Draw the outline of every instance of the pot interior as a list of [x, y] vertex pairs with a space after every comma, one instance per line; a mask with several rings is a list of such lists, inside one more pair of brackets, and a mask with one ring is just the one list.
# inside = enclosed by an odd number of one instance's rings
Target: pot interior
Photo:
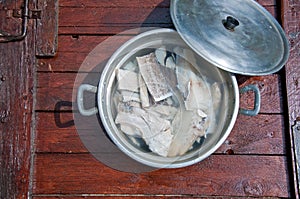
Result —
[[[200, 161], [212, 154], [226, 139], [230, 132], [233, 126], [237, 116], [239, 100], [238, 91], [236, 80], [233, 75], [214, 66], [206, 61], [190, 49], [175, 31], [168, 29], [159, 29], [146, 32], [139, 35], [130, 40], [117, 50], [108, 62], [103, 72], [99, 83], [98, 102], [101, 119], [108, 134], [113, 141], [121, 150], [134, 159], [149, 166], [161, 168], [176, 168], [190, 165]], [[206, 131], [206, 135], [197, 139], [187, 152], [181, 155], [169, 157], [164, 157], [153, 152], [149, 148], [148, 144], [141, 138], [127, 135], [120, 129], [120, 125], [115, 123], [118, 112], [118, 105], [120, 101], [118, 97], [118, 82], [116, 73], [117, 69], [123, 69], [130, 62], [135, 62], [136, 57], [141, 57], [153, 52], [162, 46], [169, 52], [188, 60], [193, 71], [204, 83], [208, 92], [202, 95], [209, 95], [211, 100], [211, 104], [206, 112], [210, 122]], [[183, 110], [184, 104], [181, 97], [175, 97], [174, 100], [179, 111]], [[185, 54], [173, 53], [176, 48], [187, 50], [192, 57], [186, 57]], [[182, 125], [189, 121], [189, 118], [185, 118], [184, 112], [180, 112]], [[216, 91], [213, 85], [217, 85], [219, 95], [215, 95]], [[173, 96], [178, 96], [178, 92], [174, 90], [172, 92]]]

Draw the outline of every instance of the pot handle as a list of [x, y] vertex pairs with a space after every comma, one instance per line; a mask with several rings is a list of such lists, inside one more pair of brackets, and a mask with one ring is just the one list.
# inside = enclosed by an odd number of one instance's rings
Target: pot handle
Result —
[[249, 91], [253, 91], [254, 93], [255, 98], [254, 99], [254, 108], [251, 110], [244, 109], [240, 108], [239, 111], [239, 113], [249, 116], [255, 116], [259, 113], [260, 109], [261, 99], [259, 88], [255, 85], [251, 84], [240, 89], [240, 94], [241, 94], [245, 93]]
[[84, 91], [92, 92], [93, 93], [97, 93], [97, 87], [96, 87], [92, 85], [87, 84], [83, 84], [79, 86], [77, 96], [77, 101], [78, 109], [81, 115], [86, 116], [90, 116], [96, 114], [98, 111], [99, 110], [95, 107], [89, 109], [85, 109], [84, 106], [83, 97]]

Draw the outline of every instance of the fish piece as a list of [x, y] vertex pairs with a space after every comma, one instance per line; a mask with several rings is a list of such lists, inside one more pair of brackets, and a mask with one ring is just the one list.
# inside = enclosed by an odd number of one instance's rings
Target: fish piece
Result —
[[133, 107], [140, 108], [141, 106], [139, 102], [131, 101], [127, 102], [120, 102], [117, 107], [117, 112], [132, 112], [133, 108]]
[[210, 92], [204, 81], [196, 81], [190, 80], [188, 84], [188, 93], [185, 103], [186, 110], [195, 110], [200, 109], [204, 111], [204, 112], [208, 112], [209, 107], [211, 106], [211, 102], [212, 100]]
[[[150, 128], [149, 127], [145, 121], [141, 116], [134, 114], [133, 114], [130, 112], [121, 112], [123, 111], [119, 112], [118, 113], [115, 119], [115, 123], [118, 124], [119, 124], [124, 127], [125, 126], [137, 129], [140, 133], [141, 131], [141, 136], [143, 136], [143, 134], [151, 134]], [[124, 133], [128, 133], [129, 132], [125, 129]], [[132, 134], [130, 131], [129, 134]]]
[[170, 128], [171, 128], [171, 123], [167, 120], [160, 117], [160, 115], [153, 112], [144, 110], [139, 108], [135, 108], [134, 106], [132, 113], [138, 115], [139, 115], [146, 121], [149, 126], [151, 130], [152, 134], [148, 135], [143, 135], [146, 136], [142, 138], [147, 139], [149, 138], [147, 136], [151, 137], [155, 135], [165, 131]]
[[156, 114], [154, 114], [150, 112], [146, 112], [140, 116], [142, 116], [142, 117], [146, 122], [149, 126], [150, 130], [150, 134], [143, 133], [143, 139], [144, 139], [146, 143], [148, 143], [150, 150], [162, 156], [166, 157], [168, 153], [173, 137], [172, 133], [171, 132], [171, 125], [169, 121], [161, 118]]
[[127, 70], [120, 69], [116, 69], [116, 77], [117, 75], [118, 86], [119, 90], [126, 90], [134, 92], [139, 92], [138, 75], [137, 73]]
[[208, 115], [200, 109], [198, 109], [197, 112], [198, 116], [203, 117], [201, 118], [206, 118]]
[[177, 78], [175, 70], [172, 69], [167, 67], [161, 67], [161, 71], [164, 76], [166, 81], [170, 88], [171, 89], [173, 90], [176, 89], [177, 85], [178, 85]]
[[156, 49], [155, 52], [155, 56], [159, 64], [162, 64], [160, 65], [165, 66], [165, 60], [167, 55], [167, 51], [165, 46], [163, 46], [161, 47]]
[[167, 50], [168, 49], [164, 46], [161, 47], [155, 50], [155, 56], [159, 64], [166, 67], [171, 69], [175, 69], [175, 60], [174, 53], [171, 52]]
[[172, 142], [173, 138], [173, 136], [171, 132], [171, 129], [167, 129], [167, 130], [162, 132], [156, 136], [155, 136], [149, 140], [148, 139], [149, 145], [150, 150], [164, 157], [167, 157], [168, 155], [169, 148]]
[[170, 87], [163, 74], [161, 68], [162, 66], [157, 62], [154, 52], [149, 54], [141, 57], [137, 57], [138, 67], [139, 65], [140, 72], [145, 82], [150, 93], [156, 102], [163, 100], [171, 96], [172, 96], [172, 92], [170, 92]]
[[126, 64], [125, 65], [123, 68], [125, 70], [133, 72], [137, 72], [138, 66], [136, 62], [132, 61], [131, 61]]
[[128, 112], [121, 112], [123, 111], [118, 112], [115, 122], [116, 124], [125, 125], [133, 127], [137, 129], [141, 132], [142, 137], [148, 146], [150, 150], [162, 156], [166, 156], [170, 147], [173, 136], [170, 131], [171, 127], [170, 122], [161, 118], [156, 114], [151, 113], [144, 110], [140, 108], [131, 107]]
[[[197, 59], [196, 59], [194, 51], [191, 50], [186, 48], [179, 47], [175, 47], [173, 50], [176, 55], [175, 63], [178, 64], [182, 63], [190, 65], [190, 67], [194, 67], [197, 66]], [[184, 63], [185, 62], [187, 63]]]
[[200, 79], [199, 78], [196, 74], [195, 68], [197, 68], [196, 62], [196, 58], [194, 56], [193, 52], [187, 49], [175, 48], [174, 50], [177, 56], [176, 57], [176, 74], [178, 85], [177, 85], [179, 89], [182, 93], [185, 99], [187, 97], [188, 91], [188, 82], [191, 80], [195, 81]]
[[134, 137], [138, 137], [141, 138], [142, 136], [142, 132], [141, 134], [140, 130], [133, 126], [129, 124], [121, 124], [120, 127], [122, 131], [126, 134]]
[[152, 106], [145, 110], [152, 111], [153, 111], [159, 114], [164, 118], [168, 120], [173, 120], [178, 110], [176, 107], [164, 105], [159, 104], [155, 104], [157, 105]]
[[211, 89], [212, 96], [213, 102], [213, 107], [215, 111], [219, 108], [222, 96], [220, 88], [217, 82], [216, 82], [212, 84]]
[[122, 97], [122, 101], [125, 102], [134, 101], [138, 102], [142, 101], [140, 99], [140, 94], [135, 92], [124, 90], [122, 90], [121, 93]]
[[175, 70], [176, 66], [175, 61], [173, 56], [170, 56], [166, 58], [166, 67], [171, 69], [174, 70]]
[[206, 116], [205, 118], [198, 115], [196, 111], [185, 111], [181, 113], [176, 115], [174, 120], [172, 123], [172, 129], [176, 129], [176, 133], [175, 134], [171, 145], [169, 149], [168, 156], [171, 157], [179, 156], [184, 154], [191, 148], [194, 143], [199, 137], [204, 136], [209, 124], [208, 122], [208, 118]]
[[142, 106], [143, 107], [149, 107], [150, 105], [150, 101], [147, 87], [143, 78], [141, 74], [138, 75], [139, 85], [140, 98]]

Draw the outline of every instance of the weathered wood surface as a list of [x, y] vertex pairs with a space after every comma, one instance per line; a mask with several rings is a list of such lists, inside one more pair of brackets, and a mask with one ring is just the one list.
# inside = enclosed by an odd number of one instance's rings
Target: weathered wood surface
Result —
[[300, 1], [293, 1], [287, 0], [282, 2], [282, 16], [283, 26], [285, 29], [290, 45], [290, 57], [285, 69], [286, 77], [286, 83], [287, 95], [289, 118], [289, 126], [291, 141], [292, 150], [293, 156], [294, 170], [294, 174], [295, 187], [297, 198], [299, 198], [300, 188], [299, 178], [300, 176], [300, 156], [299, 152], [300, 142], [299, 144], [300, 136], [298, 133], [292, 131], [292, 126], [296, 124], [296, 121], [300, 121], [300, 88], [299, 84], [300, 80]]
[[[125, 30], [142, 26], [145, 27], [173, 27], [173, 26], [169, 12], [169, 0], [161, 0], [141, 2], [136, 0], [130, 2], [114, 0], [115, 1], [104, 1], [100, 4], [95, 1], [89, 1], [85, 2], [81, 1], [77, 1], [73, 2], [67, 1], [60, 2], [59, 31], [60, 34], [115, 34]], [[277, 18], [277, 6], [276, 1], [271, 0], [267, 1], [260, 0], [259, 2], [271, 13]], [[76, 15], [85, 17], [72, 17]], [[110, 19], [113, 15], [114, 20]]]
[[[114, 36], [114, 39], [111, 39], [111, 37], [106, 35], [92, 36], [88, 36], [60, 35], [58, 38], [59, 47], [57, 56], [51, 59], [39, 59], [37, 70], [40, 72], [87, 72], [91, 71], [86, 68], [81, 68], [83, 61], [89, 56], [90, 58], [89, 53], [98, 46], [102, 47], [107, 50], [105, 50], [100, 53], [95, 55], [95, 62], [100, 62], [107, 59], [125, 42], [133, 36], [122, 35], [118, 36]], [[88, 68], [91, 69], [92, 67]]]
[[[260, 77], [252, 77], [238, 76], [238, 82], [241, 87], [250, 83], [258, 85], [262, 93], [262, 107], [259, 115], [255, 117], [250, 117], [239, 115], [233, 130], [227, 140], [213, 155], [202, 162], [187, 168], [166, 170], [159, 170], [147, 173], [136, 174], [117, 171], [106, 166], [93, 157], [81, 141], [74, 125], [74, 116], [72, 112], [72, 104], [74, 100], [73, 87], [77, 88], [81, 81], [74, 83], [78, 70], [83, 81], [97, 86], [101, 71], [107, 58], [117, 49], [119, 44], [107, 47], [107, 52], [100, 54], [92, 61], [92, 65], [100, 60], [101, 64], [89, 74], [90, 68], [79, 68], [92, 49], [109, 38], [108, 34], [116, 34], [128, 29], [133, 28], [154, 26], [159, 27], [173, 27], [169, 13], [169, 1], [159, 0], [132, 1], [118, 0], [89, 1], [78, 0], [74, 1], [66, 0], [60, 0], [58, 51], [57, 55], [51, 59], [38, 59], [36, 119], [36, 155], [33, 180], [33, 198], [93, 197], [128, 197], [133, 198], [138, 195], [150, 197], [166, 195], [172, 197], [218, 197], [226, 198], [237, 197], [294, 197], [290, 163], [288, 146], [286, 142], [289, 138], [287, 134], [285, 115], [284, 92], [282, 81], [282, 73]], [[280, 16], [278, 0], [259, 0], [258, 2], [276, 17]], [[98, 122], [88, 117], [84, 121], [87, 125], [83, 130], [87, 132], [97, 129], [101, 129]], [[241, 96], [241, 106], [250, 108], [253, 100], [252, 92]], [[130, 37], [121, 34], [117, 39], [125, 41]]]
[[57, 48], [58, 26], [58, 0], [40, 0], [42, 1], [38, 1], [37, 9], [42, 11], [41, 15], [41, 19], [37, 19], [36, 44], [36, 55], [39, 56], [53, 56], [56, 54]]
[[284, 22], [283, 24], [286, 30], [290, 45], [290, 57], [288, 62], [286, 65], [286, 77], [287, 91], [288, 103], [290, 119], [290, 126], [292, 126], [296, 120], [300, 117], [300, 84], [299, 86], [300, 78], [300, 16], [299, 18], [300, 12], [300, 1], [284, 1], [283, 8], [283, 18]]
[[[287, 186], [288, 186], [287, 177], [284, 173], [286, 161], [284, 157], [252, 156], [222, 156], [216, 155], [207, 159], [200, 164], [197, 164], [188, 168], [167, 170], [160, 170], [142, 174], [125, 173], [116, 171], [104, 166], [88, 154], [38, 154], [36, 158], [36, 169], [35, 194], [61, 194], [65, 193], [74, 194], [79, 194], [83, 193], [90, 194], [95, 194], [99, 193], [106, 194], [168, 194], [213, 195], [242, 196], [271, 196], [288, 197]], [[243, 173], [242, 177], [239, 173]]]
[[[191, 198], [191, 199], [196, 197], [192, 195], [176, 195], [172, 194], [168, 195], [164, 194], [159, 195], [141, 194], [94, 194], [81, 196], [80, 194], [73, 194], [72, 197], [72, 199], [85, 199], [89, 197], [95, 199], [104, 199], [102, 198], [115, 199], [127, 198], [134, 199], [140, 199], [159, 198], [183, 198], [187, 199]], [[46, 196], [36, 196], [32, 198], [35, 199], [55, 199], [59, 198], [62, 199], [66, 199], [70, 198], [70, 197], [57, 194], [58, 195]], [[212, 197], [207, 196], [204, 196], [195, 198], [210, 198], [214, 199], [217, 198], [228, 199], [232, 199], [233, 197], [228, 196], [216, 197], [212, 196]], [[248, 197], [244, 196], [246, 197], [237, 197], [240, 199], [248, 199], [252, 197]]]
[[[11, 43], [0, 43], [0, 131], [0, 198], [28, 198], [30, 190], [29, 186], [30, 182], [31, 152], [31, 136], [33, 101], [34, 84], [33, 83], [35, 59], [34, 58], [34, 38], [33, 34], [34, 28], [34, 23], [29, 22], [28, 27], [28, 34], [24, 41]], [[18, 9], [23, 1], [1, 1], [0, 8], [1, 12], [0, 17], [0, 30], [4, 30], [11, 34], [15, 35], [20, 34], [21, 24], [21, 20], [17, 19], [13, 19], [8, 16], [2, 17], [3, 12], [7, 13], [11, 9]]]
[[13, 9], [20, 9], [22, 2], [23, 1], [17, 0], [13, 0], [9, 1], [1, 1], [0, 8], [0, 17], [1, 21], [0, 26], [0, 34], [14, 35], [18, 35], [21, 34], [22, 30], [22, 21], [21, 19], [12, 17], [13, 13]]

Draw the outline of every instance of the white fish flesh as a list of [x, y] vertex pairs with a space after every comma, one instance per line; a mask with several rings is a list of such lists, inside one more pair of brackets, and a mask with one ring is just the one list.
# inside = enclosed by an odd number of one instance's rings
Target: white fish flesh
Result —
[[[148, 146], [150, 150], [162, 156], [167, 156], [173, 137], [170, 130], [171, 126], [170, 122], [159, 117], [155, 114], [146, 111], [140, 108], [133, 107], [127, 112], [121, 112], [123, 111], [118, 112], [115, 122], [117, 124], [131, 126], [129, 127], [137, 129], [141, 132], [141, 136]], [[127, 133], [134, 134], [133, 132], [127, 129]]]
[[116, 73], [118, 82], [118, 86], [119, 90], [126, 90], [134, 92], [139, 92], [138, 74], [134, 72], [127, 70], [120, 69], [116, 69]]
[[[179, 49], [177, 48], [173, 50], [176, 51], [177, 56], [176, 57], [176, 75], [178, 84], [177, 86], [182, 93], [184, 98], [186, 98], [188, 93], [188, 82], [191, 80], [195, 81], [199, 79], [199, 77], [195, 74], [196, 72], [197, 71], [193, 72], [194, 68], [197, 68], [196, 63], [195, 57], [194, 57], [193, 53], [186, 49]], [[192, 63], [191, 61], [192, 59]]]
[[146, 110], [153, 111], [161, 115], [161, 117], [162, 117], [169, 120], [173, 120], [178, 110], [177, 108], [172, 106], [166, 105], [165, 105], [158, 104], [154, 105], [146, 109]]
[[176, 132], [168, 153], [168, 156], [171, 157], [179, 156], [185, 154], [192, 146], [197, 139], [198, 138], [205, 135], [205, 132], [208, 126], [208, 118], [206, 117], [202, 117], [196, 112], [198, 111], [184, 111], [184, 112], [177, 114], [174, 120], [172, 125], [172, 129], [176, 130]]
[[150, 54], [140, 57], [136, 57], [139, 67], [140, 71], [150, 93], [156, 102], [163, 100], [171, 96], [172, 96], [172, 92], [170, 92], [170, 87], [167, 82], [165, 77], [162, 72], [161, 67], [162, 67], [157, 61], [154, 53], [150, 53]]
[[121, 90], [122, 100], [123, 102], [127, 102], [134, 101], [138, 102], [142, 101], [140, 99], [140, 94], [135, 92], [124, 90], [122, 92]]
[[210, 91], [206, 85], [204, 81], [196, 81], [190, 80], [188, 84], [188, 94], [186, 98], [185, 103], [186, 110], [195, 110], [200, 109], [204, 111], [205, 112], [207, 112], [211, 104], [212, 100], [211, 96]]
[[135, 61], [131, 61], [127, 63], [123, 68], [125, 70], [133, 72], [137, 72], [138, 66], [137, 68], [137, 63]]
[[142, 132], [141, 134], [140, 130], [133, 126], [129, 124], [124, 124], [124, 123], [120, 125], [120, 126], [121, 132], [122, 130], [125, 134], [135, 137], [142, 137]]
[[155, 56], [159, 64], [162, 64], [160, 65], [165, 66], [165, 60], [167, 55], [167, 51], [165, 46], [163, 46], [155, 50]]
[[168, 86], [173, 90], [176, 89], [176, 88], [178, 84], [175, 70], [167, 67], [161, 67], [161, 71], [164, 76]]
[[143, 107], [149, 107], [150, 105], [150, 100], [147, 87], [143, 78], [141, 74], [138, 75], [139, 85], [140, 98], [142, 106]]
[[217, 111], [218, 107], [219, 108], [221, 100], [222, 95], [221, 92], [220, 88], [218, 84], [218, 82], [217, 84], [216, 82], [212, 84], [211, 89], [212, 96], [213, 100], [213, 105], [214, 111]]
[[171, 69], [174, 70], [175, 70], [176, 66], [174, 59], [172, 56], [168, 56], [170, 57], [166, 58], [166, 67]]

